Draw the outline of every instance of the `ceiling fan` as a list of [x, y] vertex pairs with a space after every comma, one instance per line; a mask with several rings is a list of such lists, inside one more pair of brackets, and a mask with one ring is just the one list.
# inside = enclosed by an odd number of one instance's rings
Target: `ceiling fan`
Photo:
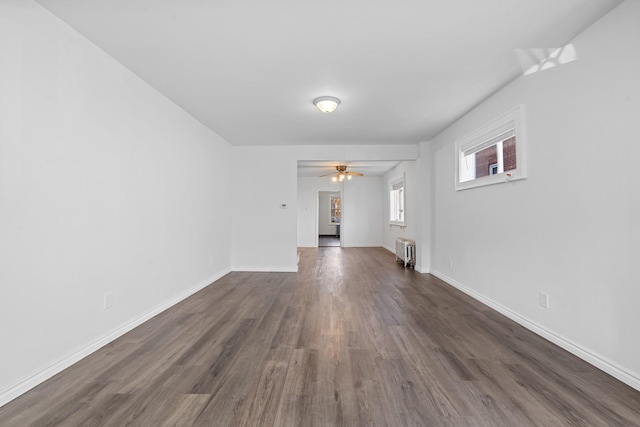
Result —
[[345, 164], [336, 166], [336, 172], [333, 172], [326, 174], [320, 176], [323, 177], [331, 175], [336, 175], [332, 177], [332, 181], [336, 182], [338, 181], [343, 182], [345, 179], [350, 180], [354, 176], [364, 176], [362, 173], [346, 171], [347, 167]]

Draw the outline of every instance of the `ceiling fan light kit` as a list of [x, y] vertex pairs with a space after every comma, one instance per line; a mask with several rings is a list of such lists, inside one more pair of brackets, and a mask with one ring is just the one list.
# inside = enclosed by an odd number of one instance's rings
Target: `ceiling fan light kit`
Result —
[[337, 165], [336, 168], [336, 172], [329, 173], [321, 176], [322, 177], [330, 175], [335, 175], [331, 178], [333, 182], [342, 182], [346, 179], [347, 180], [351, 180], [353, 176], [364, 176], [362, 173], [346, 171], [347, 167], [346, 165]]
[[323, 113], [330, 113], [336, 110], [341, 101], [338, 98], [330, 96], [317, 97], [313, 102], [316, 107]]

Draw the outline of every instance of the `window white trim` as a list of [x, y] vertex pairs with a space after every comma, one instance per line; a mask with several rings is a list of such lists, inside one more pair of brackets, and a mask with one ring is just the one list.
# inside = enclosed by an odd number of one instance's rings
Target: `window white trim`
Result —
[[[406, 222], [406, 185], [405, 174], [404, 174], [389, 181], [389, 224], [392, 225], [404, 227]], [[397, 190], [401, 193], [398, 201], [399, 205], [398, 207], [394, 202], [394, 194]], [[397, 212], [399, 208], [400, 213]]]
[[[525, 105], [519, 105], [496, 119], [456, 141], [455, 146], [455, 191], [523, 179], [527, 177], [525, 118]], [[511, 137], [515, 135], [516, 143], [516, 168], [505, 172], [502, 168], [502, 162], [500, 162], [498, 174], [484, 176], [463, 181], [460, 176], [461, 170], [461, 161], [471, 154], [482, 150]], [[476, 165], [468, 165], [469, 169]]]

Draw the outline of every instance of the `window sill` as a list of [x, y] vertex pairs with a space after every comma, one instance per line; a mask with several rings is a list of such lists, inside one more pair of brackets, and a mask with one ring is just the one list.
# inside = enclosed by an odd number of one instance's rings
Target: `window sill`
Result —
[[516, 171], [509, 171], [509, 173], [503, 173], [472, 180], [457, 184], [456, 191], [459, 191], [474, 188], [492, 185], [497, 184], [506, 183], [526, 179], [527, 177], [522, 175], [518, 175], [511, 173]]

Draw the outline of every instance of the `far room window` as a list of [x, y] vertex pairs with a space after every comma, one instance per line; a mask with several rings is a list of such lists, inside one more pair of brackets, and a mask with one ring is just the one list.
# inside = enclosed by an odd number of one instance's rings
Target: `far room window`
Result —
[[520, 105], [509, 112], [456, 142], [456, 190], [460, 190], [526, 178], [526, 160], [524, 122], [524, 106]]
[[341, 220], [341, 199], [339, 195], [331, 195], [330, 200], [330, 220], [329, 225], [335, 225], [340, 224]]
[[390, 219], [390, 224], [395, 225], [404, 225], [405, 219], [405, 188], [404, 177], [391, 181], [390, 186], [389, 197]]

